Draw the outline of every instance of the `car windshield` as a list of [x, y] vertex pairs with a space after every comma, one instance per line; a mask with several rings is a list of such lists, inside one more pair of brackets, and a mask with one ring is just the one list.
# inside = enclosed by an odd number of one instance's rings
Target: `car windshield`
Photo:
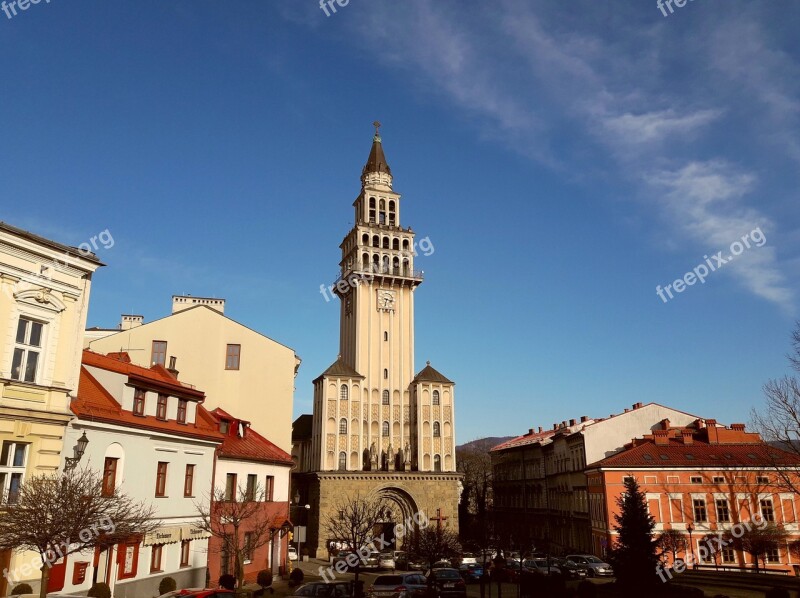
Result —
[[435, 571], [434, 574], [437, 579], [460, 579], [460, 575], [457, 571], [450, 569], [441, 569]]
[[583, 558], [585, 558], [587, 562], [592, 563], [599, 563], [597, 564], [604, 562], [599, 559], [599, 558], [592, 556], [587, 556]]
[[403, 580], [402, 576], [398, 575], [383, 575], [377, 577], [374, 583], [375, 586], [398, 586], [402, 584]]

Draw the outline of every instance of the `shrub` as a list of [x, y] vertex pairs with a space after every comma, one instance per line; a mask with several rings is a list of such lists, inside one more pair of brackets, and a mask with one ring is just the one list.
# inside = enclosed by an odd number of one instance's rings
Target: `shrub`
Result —
[[294, 568], [290, 574], [289, 580], [293, 585], [297, 585], [303, 582], [304, 574], [302, 570], [298, 568]]
[[22, 583], [15, 586], [12, 590], [10, 594], [11, 596], [15, 596], [23, 594], [29, 594], [33, 593], [33, 589], [28, 583]]
[[111, 598], [111, 591], [109, 585], [105, 583], [100, 582], [93, 585], [91, 589], [88, 591], [87, 596], [93, 598]]
[[272, 585], [273, 577], [271, 571], [267, 570], [262, 570], [258, 572], [256, 582], [259, 586], [264, 587], [268, 587]]
[[176, 581], [171, 577], [167, 576], [162, 579], [159, 584], [159, 596], [176, 590], [177, 586]]

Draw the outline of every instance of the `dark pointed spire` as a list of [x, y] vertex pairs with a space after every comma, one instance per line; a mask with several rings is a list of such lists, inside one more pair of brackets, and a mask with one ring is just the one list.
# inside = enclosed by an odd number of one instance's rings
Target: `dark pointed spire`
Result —
[[391, 175], [391, 170], [387, 162], [383, 151], [379, 129], [381, 124], [378, 120], [373, 123], [375, 127], [375, 134], [373, 138], [373, 142], [369, 157], [367, 162], [363, 169], [362, 174], [377, 172], [384, 172]]

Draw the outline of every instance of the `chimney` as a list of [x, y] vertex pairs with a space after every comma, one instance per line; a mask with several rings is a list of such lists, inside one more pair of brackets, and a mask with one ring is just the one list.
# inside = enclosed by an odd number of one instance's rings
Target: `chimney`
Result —
[[705, 428], [705, 423], [703, 419], [696, 419], [694, 423], [696, 428], [699, 430]]
[[188, 295], [180, 295], [172, 297], [172, 314], [200, 305], [204, 305], [224, 315], [225, 301], [227, 300], [220, 298], [195, 297]]
[[558, 425], [559, 424], [555, 423], [553, 425], [553, 429], [555, 432], [558, 428]]
[[571, 426], [575, 426], [576, 424], [576, 420], [574, 419], [570, 419], [569, 424]]
[[630, 410], [627, 408], [625, 408], [624, 411], [624, 413], [628, 413]]
[[562, 427], [566, 427], [567, 425], [567, 421], [565, 420], [563, 420], [561, 424]]
[[538, 429], [538, 433], [541, 434], [543, 430], [542, 426], [539, 426]]
[[663, 430], [668, 430], [670, 427], [670, 421], [667, 417], [660, 422]]
[[745, 424], [739, 423], [734, 423], [730, 425], [730, 429], [735, 431], [744, 432], [745, 430]]
[[707, 432], [709, 444], [719, 444], [719, 437], [717, 427], [717, 423], [715, 419], [706, 419]]
[[534, 429], [532, 428], [530, 429], [529, 430], [528, 435], [533, 435], [534, 433]]
[[143, 323], [143, 315], [136, 315], [122, 314], [119, 329], [124, 331], [141, 326]]
[[685, 445], [692, 445], [693, 443], [693, 435], [691, 431], [692, 430], [688, 430], [684, 429], [682, 431], [681, 429], [681, 434], [684, 446]]
[[655, 444], [661, 446], [669, 444], [668, 430], [654, 430], [653, 432], [654, 440]]
[[586, 415], [580, 417], [580, 422], [583, 423], [588, 421], [588, 416], [584, 416]]
[[169, 366], [167, 370], [177, 381], [179, 372], [176, 368], [176, 364], [177, 358], [174, 356], [170, 356], [169, 361]]

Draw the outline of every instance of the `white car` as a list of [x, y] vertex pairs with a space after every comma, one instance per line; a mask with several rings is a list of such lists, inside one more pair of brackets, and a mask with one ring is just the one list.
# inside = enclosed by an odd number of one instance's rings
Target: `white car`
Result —
[[289, 546], [288, 551], [287, 558], [291, 561], [297, 561], [298, 559], [298, 554], [296, 548], [292, 546]]
[[382, 553], [379, 558], [379, 569], [390, 569], [394, 571], [396, 566], [393, 553]]
[[475, 555], [471, 553], [464, 553], [461, 558], [461, 564], [477, 564], [477, 559]]

